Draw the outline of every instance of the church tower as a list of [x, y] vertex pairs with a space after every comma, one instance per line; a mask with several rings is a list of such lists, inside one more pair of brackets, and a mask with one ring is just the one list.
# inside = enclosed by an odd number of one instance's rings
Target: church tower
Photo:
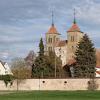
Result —
[[69, 61], [71, 58], [72, 60], [75, 55], [75, 53], [77, 46], [78, 42], [80, 41], [83, 36], [83, 32], [82, 32], [77, 24], [75, 16], [75, 9], [74, 11], [74, 20], [72, 25], [71, 28], [70, 27], [68, 31], [67, 31], [68, 45], [68, 57]]
[[57, 30], [54, 24], [53, 18], [54, 16], [52, 11], [52, 24], [50, 28], [46, 34], [46, 50], [47, 52], [52, 51], [54, 51], [55, 46], [58, 41], [60, 40], [59, 35], [60, 35]]

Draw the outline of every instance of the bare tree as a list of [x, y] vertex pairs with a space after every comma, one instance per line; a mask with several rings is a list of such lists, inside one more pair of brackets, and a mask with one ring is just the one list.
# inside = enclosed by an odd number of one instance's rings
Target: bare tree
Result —
[[31, 78], [31, 70], [27, 68], [27, 66], [25, 60], [21, 58], [17, 58], [13, 60], [11, 65], [11, 69], [12, 71], [14, 76], [19, 79], [24, 79]]

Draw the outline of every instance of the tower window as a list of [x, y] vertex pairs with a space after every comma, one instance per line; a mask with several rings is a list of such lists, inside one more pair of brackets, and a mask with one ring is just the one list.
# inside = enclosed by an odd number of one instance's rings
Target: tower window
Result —
[[54, 35], [53, 41], [55, 44], [55, 37]]
[[72, 50], [74, 50], [74, 46], [72, 46]]
[[48, 51], [52, 51], [52, 47], [48, 47]]
[[50, 38], [50, 43], [52, 43], [52, 38]]
[[50, 37], [48, 40], [48, 43], [50, 43]]
[[74, 36], [71, 36], [71, 42], [74, 42]]
[[52, 43], [52, 38], [49, 38], [48, 41], [48, 43]]

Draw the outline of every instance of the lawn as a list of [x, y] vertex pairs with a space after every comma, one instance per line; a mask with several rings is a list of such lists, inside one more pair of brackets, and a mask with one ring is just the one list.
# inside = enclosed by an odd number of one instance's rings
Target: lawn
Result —
[[20, 91], [22, 92], [12, 92], [14, 93], [10, 92], [4, 92], [2, 93], [1, 91], [0, 96], [0, 100], [100, 100], [100, 91], [38, 91], [24, 92]]

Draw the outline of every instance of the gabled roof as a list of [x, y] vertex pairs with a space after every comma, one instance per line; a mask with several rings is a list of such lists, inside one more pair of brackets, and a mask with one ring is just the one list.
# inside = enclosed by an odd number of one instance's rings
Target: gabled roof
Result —
[[0, 59], [0, 62], [4, 67], [5, 63], [4, 61], [3, 63]]
[[73, 23], [73, 24], [69, 30], [66, 32], [81, 32], [81, 31], [78, 25], [76, 24], [78, 23]]
[[54, 23], [49, 29], [47, 33], [48, 34], [59, 34], [55, 26], [54, 27]]
[[68, 41], [66, 40], [62, 40], [56, 43], [56, 47], [61, 47], [66, 45]]
[[5, 70], [5, 62], [2, 62], [0, 59], [0, 62], [4, 68]]
[[100, 75], [100, 71], [96, 71], [96, 73]]

